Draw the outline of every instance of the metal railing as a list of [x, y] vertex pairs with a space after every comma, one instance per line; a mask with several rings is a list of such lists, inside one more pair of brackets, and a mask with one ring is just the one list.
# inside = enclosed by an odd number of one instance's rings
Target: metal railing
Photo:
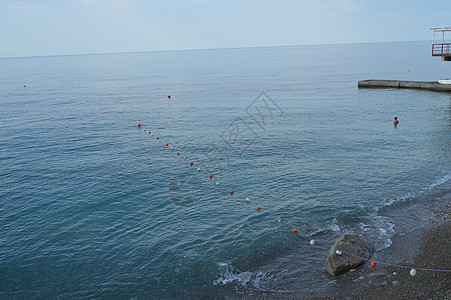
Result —
[[432, 44], [432, 56], [451, 56], [451, 43], [442, 43], [440, 44]]

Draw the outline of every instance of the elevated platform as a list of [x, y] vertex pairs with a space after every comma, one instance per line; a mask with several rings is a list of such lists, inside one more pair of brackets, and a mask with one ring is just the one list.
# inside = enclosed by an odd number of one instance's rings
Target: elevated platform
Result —
[[388, 80], [363, 80], [358, 82], [358, 87], [361, 88], [399, 88], [420, 89], [451, 92], [451, 84], [439, 84], [438, 82], [422, 81], [410, 81]]
[[[446, 27], [442, 28], [431, 28], [433, 31], [432, 55], [433, 56], [440, 56], [443, 62], [444, 61], [451, 61], [451, 42], [450, 40], [445, 38], [445, 33], [447, 33], [451, 32], [451, 27]], [[437, 41], [436, 35], [440, 35], [441, 33], [441, 41]]]

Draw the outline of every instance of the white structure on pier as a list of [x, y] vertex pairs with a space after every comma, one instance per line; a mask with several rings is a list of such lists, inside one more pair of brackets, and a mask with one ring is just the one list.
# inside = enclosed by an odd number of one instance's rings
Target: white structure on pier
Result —
[[[442, 61], [451, 61], [451, 27], [446, 27], [442, 28], [431, 28], [433, 31], [432, 52], [432, 56], [440, 56], [442, 59]], [[446, 34], [450, 34], [447, 37]], [[440, 38], [441, 35], [441, 40]]]

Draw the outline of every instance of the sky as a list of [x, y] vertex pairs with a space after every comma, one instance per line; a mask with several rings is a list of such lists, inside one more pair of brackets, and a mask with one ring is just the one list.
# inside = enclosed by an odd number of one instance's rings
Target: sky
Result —
[[296, 45], [350, 43], [397, 41], [432, 40], [432, 27], [451, 27], [451, 0], [445, 0], [276, 0], [0, 0], [0, 57], [15, 57], [99, 53], [133, 52], [148, 51], [227, 48]]

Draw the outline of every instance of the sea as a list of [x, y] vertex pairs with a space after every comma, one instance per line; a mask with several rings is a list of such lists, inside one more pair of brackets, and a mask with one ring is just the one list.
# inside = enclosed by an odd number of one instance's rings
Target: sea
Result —
[[[324, 264], [330, 246], [343, 233], [356, 233], [377, 253], [391, 246], [394, 235], [406, 235], [436, 217], [427, 206], [432, 200], [449, 195], [451, 188], [451, 93], [402, 89], [358, 89], [357, 82], [364, 79], [435, 80], [451, 77], [451, 63], [432, 57], [430, 41], [396, 42], [222, 49], [10, 58], [0, 59], [0, 299], [158, 299], [239, 298], [268, 293], [275, 297], [304, 297], [321, 294], [336, 283], [336, 278], [327, 274]], [[395, 116], [400, 120], [396, 128], [392, 122]]]

